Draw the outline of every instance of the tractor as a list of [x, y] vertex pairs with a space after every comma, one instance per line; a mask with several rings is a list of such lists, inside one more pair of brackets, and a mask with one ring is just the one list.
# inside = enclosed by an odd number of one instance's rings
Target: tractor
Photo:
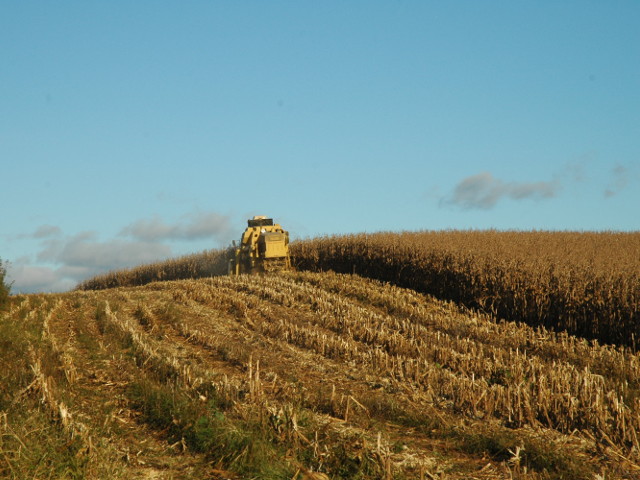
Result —
[[276, 271], [289, 270], [291, 266], [289, 251], [289, 233], [278, 224], [274, 223], [273, 219], [265, 216], [256, 216], [248, 220], [248, 225], [241, 237], [239, 246], [233, 241], [233, 253], [229, 261], [228, 270], [230, 275], [262, 273], [267, 273]]

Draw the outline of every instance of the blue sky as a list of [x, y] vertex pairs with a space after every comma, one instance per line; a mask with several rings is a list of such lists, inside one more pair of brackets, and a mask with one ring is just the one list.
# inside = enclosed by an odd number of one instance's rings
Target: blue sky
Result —
[[640, 230], [640, 3], [636, 1], [438, 1], [272, 1], [0, 2], [0, 258], [8, 262], [14, 292], [61, 291], [96, 273], [227, 245], [243, 231], [247, 217], [260, 213], [275, 217], [296, 239], [336, 233], [388, 230], [465, 229]]

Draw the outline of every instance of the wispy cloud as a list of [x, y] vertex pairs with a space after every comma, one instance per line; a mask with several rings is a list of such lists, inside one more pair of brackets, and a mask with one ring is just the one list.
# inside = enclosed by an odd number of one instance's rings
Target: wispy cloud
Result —
[[171, 247], [160, 243], [140, 241], [126, 241], [118, 239], [100, 242], [94, 232], [84, 232], [73, 236], [48, 242], [45, 247], [37, 256], [38, 261], [59, 264], [69, 267], [81, 267], [93, 270], [114, 269], [128, 267], [139, 264], [151, 262], [171, 255]]
[[32, 237], [38, 239], [51, 237], [60, 235], [63, 231], [57, 226], [47, 225], [39, 226], [33, 234]]
[[13, 291], [20, 293], [65, 291], [71, 289], [84, 279], [112, 270], [126, 268], [172, 257], [172, 250], [170, 246], [160, 243], [116, 239], [101, 241], [94, 232], [84, 232], [74, 235], [64, 235], [61, 229], [48, 229], [37, 230], [43, 232], [47, 230], [53, 233], [39, 236], [34, 234], [33, 237], [41, 239], [40, 251], [35, 255], [35, 260], [28, 257], [23, 257], [11, 262], [8, 269], [8, 275], [13, 284]]
[[121, 230], [120, 235], [125, 236], [129, 236], [141, 240], [149, 241], [172, 240], [196, 240], [211, 237], [220, 240], [227, 240], [231, 230], [231, 223], [229, 217], [213, 212], [198, 212], [200, 213], [190, 214], [186, 216], [179, 222], [171, 224], [166, 222], [157, 216], [150, 219], [141, 219], [132, 223]]
[[27, 258], [22, 258], [9, 264], [8, 275], [13, 283], [12, 291], [19, 293], [44, 292], [58, 292], [72, 289], [83, 278], [91, 274], [88, 269], [84, 269], [80, 272], [68, 272], [66, 267], [56, 267], [33, 265]]
[[626, 188], [629, 184], [632, 173], [629, 168], [625, 166], [620, 164], [616, 164], [611, 170], [612, 179], [607, 186], [604, 192], [604, 195], [607, 199], [616, 195]]
[[556, 178], [574, 182], [581, 183], [588, 179], [587, 169], [588, 165], [594, 162], [596, 157], [595, 153], [591, 152], [583, 155], [577, 159], [566, 163], [564, 166], [556, 176]]
[[138, 220], [123, 228], [117, 238], [101, 240], [96, 232], [86, 231], [71, 235], [65, 234], [60, 227], [52, 225], [42, 225], [30, 234], [20, 235], [19, 239], [35, 239], [39, 241], [39, 251], [32, 257], [23, 257], [10, 263], [8, 270], [9, 279], [14, 282], [14, 291], [24, 293], [43, 291], [63, 291], [72, 288], [84, 279], [112, 270], [122, 269], [166, 259], [173, 256], [172, 241], [194, 241], [206, 238], [212, 238], [212, 248], [216, 243], [222, 245], [229, 242], [232, 234], [230, 217], [213, 212], [198, 212], [185, 215], [178, 222], [170, 223], [159, 217]]
[[452, 193], [441, 199], [441, 205], [451, 205], [466, 209], [491, 209], [500, 201], [504, 199], [518, 200], [531, 199], [539, 200], [555, 197], [560, 187], [559, 180], [531, 182], [506, 182], [495, 177], [490, 172], [483, 172], [465, 178], [456, 185]]

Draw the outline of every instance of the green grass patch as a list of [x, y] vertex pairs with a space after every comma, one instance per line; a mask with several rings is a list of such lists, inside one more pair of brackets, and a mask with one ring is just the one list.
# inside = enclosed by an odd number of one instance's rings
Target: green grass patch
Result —
[[460, 450], [474, 454], [487, 454], [497, 461], [513, 461], [514, 457], [517, 452], [520, 459], [520, 465], [537, 472], [546, 474], [550, 480], [589, 480], [594, 478], [594, 471], [586, 464], [557, 446], [553, 442], [527, 436], [519, 435], [517, 431], [500, 429], [494, 431], [476, 432], [472, 433], [457, 431], [451, 434], [456, 438]]
[[27, 356], [27, 352], [29, 348], [29, 331], [12, 321], [0, 316], [0, 386], [0, 410], [4, 411], [8, 409], [14, 400], [15, 395], [27, 386], [32, 379], [32, 377]]
[[169, 443], [182, 442], [192, 451], [205, 454], [216, 464], [242, 475], [269, 480], [290, 479], [295, 472], [284, 459], [285, 454], [258, 420], [254, 421], [238, 419], [230, 419], [218, 406], [215, 400], [203, 401], [199, 398], [192, 398], [172, 384], [161, 384], [148, 380], [141, 380], [131, 384], [128, 390], [128, 396], [135, 408], [142, 412], [143, 420], [153, 427], [166, 433]]
[[81, 479], [86, 477], [89, 458], [83, 450], [84, 446], [79, 439], [72, 439], [56, 425], [52, 423], [48, 413], [40, 411], [39, 406], [35, 401], [28, 399], [19, 404], [2, 420], [3, 424], [0, 428], [0, 451], [2, 455], [0, 462], [0, 478], [13, 479], [40, 478]]
[[59, 380], [62, 375], [59, 368], [59, 360], [49, 344], [42, 340], [42, 324], [40, 320], [11, 320], [0, 312], [0, 478], [14, 479], [37, 478], [56, 478], [75, 479], [86, 478], [89, 457], [83, 453], [84, 445], [80, 439], [70, 437], [52, 417], [50, 412], [43, 407], [39, 395], [34, 395], [30, 389], [34, 377], [31, 365], [30, 350], [40, 361], [43, 373], [47, 376]]

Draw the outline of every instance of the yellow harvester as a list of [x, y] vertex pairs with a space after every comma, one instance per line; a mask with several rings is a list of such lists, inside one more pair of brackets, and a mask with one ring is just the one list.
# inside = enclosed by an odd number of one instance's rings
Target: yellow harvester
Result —
[[289, 233], [278, 224], [274, 224], [273, 219], [262, 216], [256, 216], [248, 220], [248, 225], [241, 238], [239, 246], [234, 245], [234, 254], [229, 263], [229, 274], [234, 275], [245, 273], [262, 273], [290, 269], [289, 242]]

